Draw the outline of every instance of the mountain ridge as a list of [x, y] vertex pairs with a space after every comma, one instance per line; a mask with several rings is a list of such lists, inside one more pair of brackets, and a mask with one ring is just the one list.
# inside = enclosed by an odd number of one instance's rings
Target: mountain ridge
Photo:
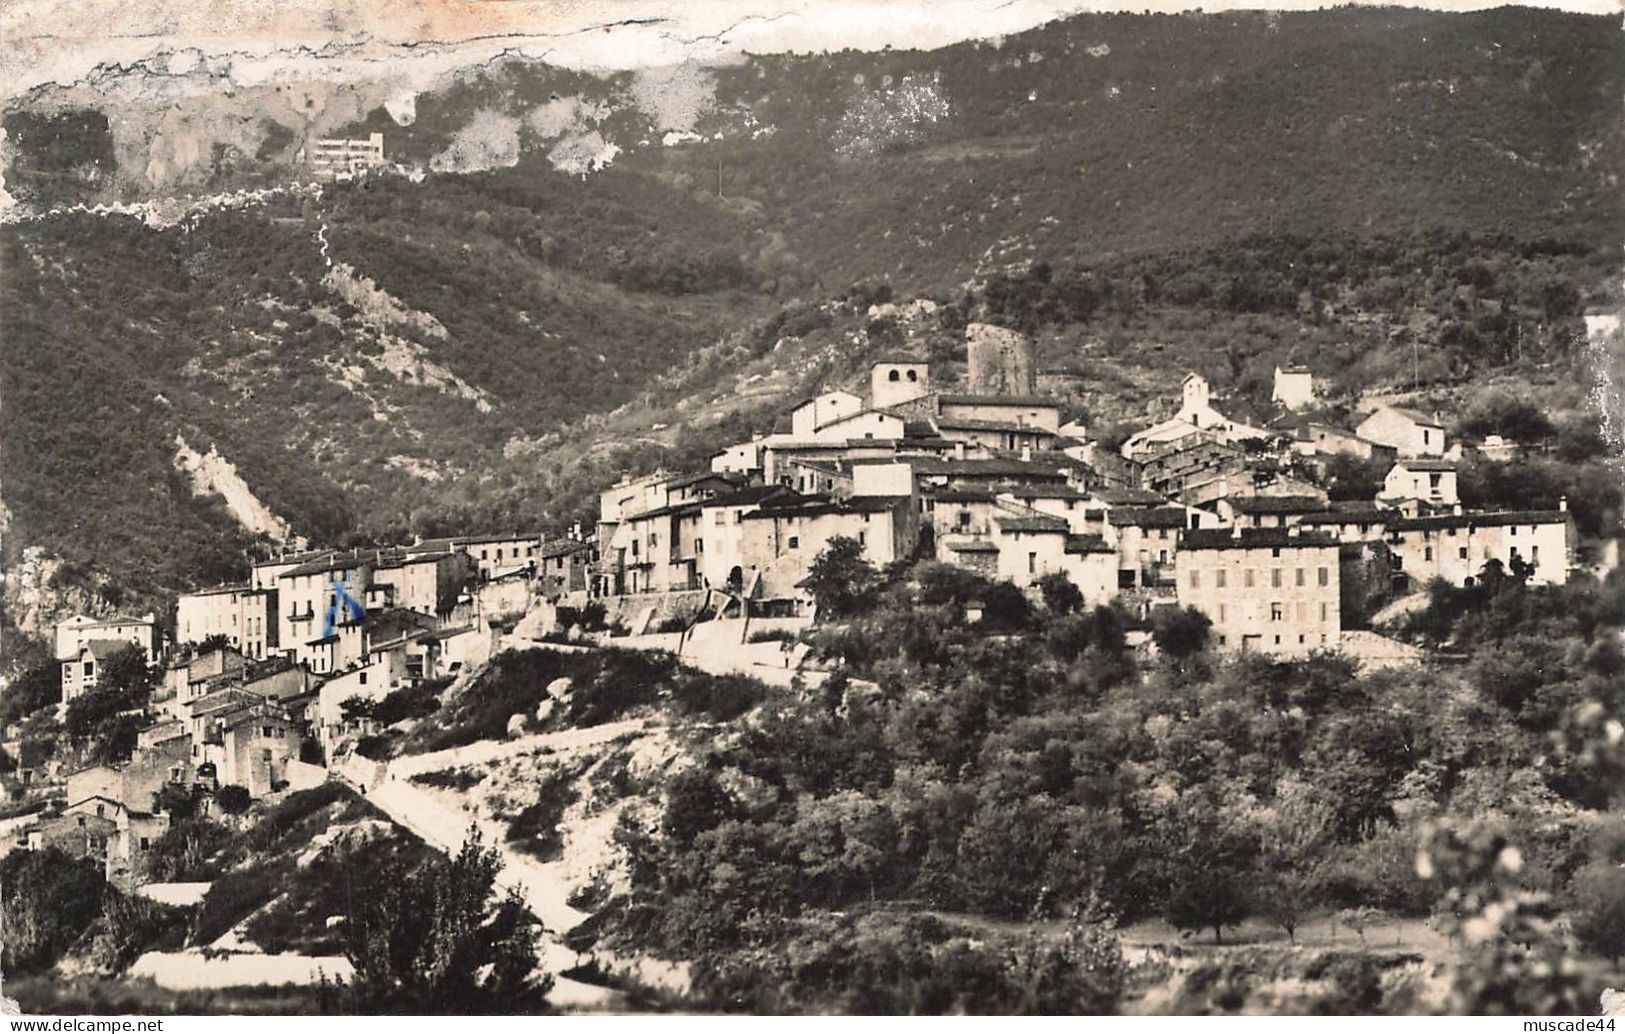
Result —
[[[904, 341], [952, 369], [966, 319], [988, 318], [1037, 333], [1048, 363], [1087, 372], [1077, 403], [1107, 422], [1130, 418], [1163, 389], [1163, 366], [1192, 365], [1246, 396], [1275, 355], [1315, 355], [1330, 379], [1379, 384], [1417, 340], [1433, 377], [1467, 378], [1525, 353], [1569, 363], [1580, 312], [1613, 296], [1620, 234], [1618, 97], [1625, 93], [1625, 43], [1607, 19], [1513, 8], [1462, 16], [1386, 8], [1293, 15], [1080, 16], [1004, 39], [931, 51], [754, 57], [713, 70], [691, 126], [657, 147], [672, 118], [631, 102], [637, 80], [511, 63], [414, 98], [412, 125], [401, 127], [380, 102], [335, 131], [386, 131], [391, 156], [420, 170], [279, 193], [252, 207], [220, 206], [154, 221], [71, 213], [4, 225], [4, 439], [11, 524], [5, 563], [40, 545], [114, 606], [234, 575], [254, 538], [173, 470], [175, 436], [234, 465], [257, 497], [311, 541], [336, 543], [490, 527], [554, 526], [590, 517], [591, 490], [622, 471], [698, 463], [721, 442], [769, 428], [788, 395], [855, 375], [865, 356]], [[129, 144], [94, 144], [107, 111], [65, 110], [40, 100], [7, 110], [7, 188], [33, 205], [138, 196], [125, 172], [75, 163], [74, 147], [116, 163]], [[301, 135], [286, 125], [266, 158], [211, 143], [196, 189], [220, 191], [284, 184]], [[500, 130], [485, 171], [429, 171], [476, 119]], [[554, 152], [592, 137], [622, 151], [586, 178], [561, 169]], [[889, 300], [933, 299], [934, 320], [904, 327], [883, 312]]]

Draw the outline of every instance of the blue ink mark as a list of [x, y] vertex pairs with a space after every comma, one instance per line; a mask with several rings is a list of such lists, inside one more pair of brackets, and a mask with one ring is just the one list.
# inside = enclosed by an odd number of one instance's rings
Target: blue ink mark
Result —
[[365, 613], [362, 603], [349, 594], [345, 582], [341, 579], [337, 579], [332, 582], [333, 595], [332, 601], [324, 612], [323, 639], [332, 636], [336, 625], [341, 619], [341, 609], [348, 612], [350, 622], [357, 622], [363, 619]]

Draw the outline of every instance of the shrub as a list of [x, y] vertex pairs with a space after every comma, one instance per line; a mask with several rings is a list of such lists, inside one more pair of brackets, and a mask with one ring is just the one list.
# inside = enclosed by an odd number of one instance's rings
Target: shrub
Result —
[[9, 975], [49, 968], [89, 927], [100, 914], [105, 884], [101, 866], [91, 859], [70, 857], [54, 847], [38, 851], [14, 850], [0, 861], [0, 884], [6, 888], [0, 899], [0, 916], [6, 933], [0, 948], [0, 963]]
[[227, 815], [239, 815], [247, 811], [253, 801], [248, 791], [244, 786], [228, 784], [219, 788], [215, 797], [217, 806]]
[[754, 708], [768, 697], [768, 688], [758, 680], [747, 676], [734, 674], [718, 675], [681, 669], [673, 678], [671, 689], [673, 701], [686, 713], [705, 716], [715, 721], [732, 721]]

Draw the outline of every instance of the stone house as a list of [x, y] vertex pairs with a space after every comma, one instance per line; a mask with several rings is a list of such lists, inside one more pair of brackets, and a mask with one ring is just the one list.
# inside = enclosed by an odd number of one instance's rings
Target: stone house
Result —
[[1186, 531], [1175, 564], [1178, 603], [1202, 611], [1212, 622], [1213, 642], [1221, 648], [1256, 651], [1285, 656], [1303, 656], [1317, 649], [1336, 649], [1341, 634], [1339, 545], [1331, 535], [1297, 528], [1239, 528]]
[[1444, 455], [1446, 448], [1444, 425], [1438, 418], [1412, 409], [1389, 405], [1379, 407], [1357, 425], [1355, 432], [1358, 437], [1395, 449], [1400, 458]]

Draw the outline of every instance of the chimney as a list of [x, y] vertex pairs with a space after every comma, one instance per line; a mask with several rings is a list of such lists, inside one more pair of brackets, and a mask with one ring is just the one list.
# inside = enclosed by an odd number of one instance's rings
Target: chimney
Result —
[[1454, 516], [1461, 516], [1463, 513], [1463, 507], [1461, 503], [1458, 502], [1452, 505], [1452, 510]]
[[1232, 524], [1232, 539], [1238, 541], [1242, 538], [1242, 525], [1238, 522]]
[[954, 443], [954, 459], [958, 461], [964, 461], [966, 458], [966, 444], [962, 441], [958, 441]]
[[1561, 496], [1559, 502], [1559, 512], [1567, 512], [1568, 508], [1567, 496]]

